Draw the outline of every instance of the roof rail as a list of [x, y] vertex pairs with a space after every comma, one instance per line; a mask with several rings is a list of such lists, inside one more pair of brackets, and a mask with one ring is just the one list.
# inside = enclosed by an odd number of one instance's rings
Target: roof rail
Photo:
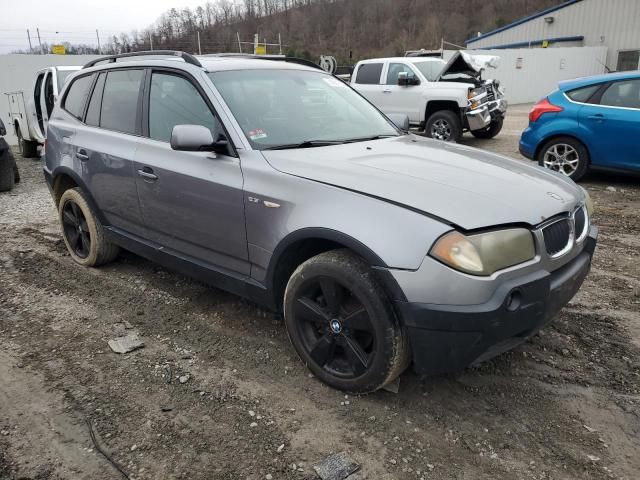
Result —
[[151, 51], [141, 51], [117, 54], [101, 57], [91, 61], [84, 65], [82, 69], [91, 67], [101, 62], [115, 63], [117, 59], [123, 58], [143, 56], [174, 56], [182, 58], [185, 62], [202, 68], [202, 65], [195, 56], [182, 51], [164, 50], [153, 50]]
[[206, 57], [226, 57], [249, 58], [263, 60], [280, 61], [289, 63], [293, 63], [313, 68], [323, 70], [319, 65], [312, 62], [312, 61], [295, 57], [288, 57], [284, 55], [261, 55], [238, 53], [218, 53], [214, 54], [202, 55]]

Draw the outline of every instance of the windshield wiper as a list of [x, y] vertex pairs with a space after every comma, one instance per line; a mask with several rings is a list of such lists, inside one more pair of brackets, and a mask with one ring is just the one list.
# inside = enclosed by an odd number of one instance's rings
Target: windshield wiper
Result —
[[369, 141], [382, 139], [389, 138], [397, 137], [399, 135], [388, 135], [384, 134], [386, 135], [377, 135], [365, 137], [356, 138], [352, 139], [344, 140], [343, 143], [353, 143]]
[[294, 144], [289, 144], [270, 146], [261, 149], [263, 150], [275, 150], [298, 149], [309, 148], [343, 144], [348, 142], [343, 140], [307, 140], [302, 142]]

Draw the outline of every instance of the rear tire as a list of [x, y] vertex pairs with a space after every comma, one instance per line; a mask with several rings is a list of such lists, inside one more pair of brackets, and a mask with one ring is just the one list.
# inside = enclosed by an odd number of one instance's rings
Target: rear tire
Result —
[[8, 150], [6, 150], [0, 154], [0, 192], [12, 190], [14, 188], [15, 180], [14, 162]]
[[538, 153], [537, 160], [539, 165], [543, 167], [563, 174], [576, 182], [583, 178], [589, 169], [590, 158], [587, 148], [579, 141], [571, 137], [557, 137], [545, 143]]
[[460, 118], [455, 112], [448, 110], [442, 110], [434, 113], [428, 118], [425, 127], [425, 135], [430, 138], [443, 141], [454, 142], [458, 142], [462, 136], [462, 128]]
[[120, 250], [118, 246], [106, 241], [104, 229], [99, 220], [92, 210], [83, 192], [78, 187], [64, 191], [59, 202], [58, 211], [65, 244], [73, 260], [81, 265], [89, 267], [96, 267], [112, 261], [117, 257]]
[[19, 184], [21, 179], [18, 167], [14, 156], [11, 151], [8, 151], [9, 155], [12, 161], [14, 172], [14, 178], [15, 184]]
[[499, 134], [503, 127], [504, 120], [503, 118], [499, 118], [492, 121], [489, 126], [484, 129], [471, 131], [473, 136], [479, 139], [489, 139], [493, 138]]
[[336, 389], [362, 394], [374, 392], [396, 379], [407, 368], [409, 361], [409, 348], [406, 334], [394, 312], [385, 292], [364, 260], [347, 250], [334, 250], [313, 257], [298, 267], [292, 275], [286, 288], [284, 300], [284, 316], [290, 340], [303, 362], [321, 381]]

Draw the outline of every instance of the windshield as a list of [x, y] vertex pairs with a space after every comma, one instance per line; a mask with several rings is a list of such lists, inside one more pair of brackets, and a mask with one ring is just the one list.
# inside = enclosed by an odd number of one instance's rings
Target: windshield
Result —
[[427, 80], [431, 81], [435, 81], [438, 75], [446, 64], [443, 60], [436, 59], [438, 60], [433, 60], [413, 63], [414, 66], [420, 70]]
[[65, 83], [67, 78], [72, 74], [76, 72], [76, 70], [57, 70], [57, 75], [58, 89], [59, 93], [62, 89]]
[[229, 107], [253, 147], [260, 150], [269, 149], [321, 146], [330, 143], [339, 143], [399, 135], [398, 130], [368, 102], [343, 82], [325, 73], [296, 70], [268, 70], [260, 69], [216, 72], [208, 74]]

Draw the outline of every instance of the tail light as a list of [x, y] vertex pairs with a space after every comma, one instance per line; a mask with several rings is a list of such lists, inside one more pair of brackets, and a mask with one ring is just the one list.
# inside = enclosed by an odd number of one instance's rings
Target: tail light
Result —
[[548, 113], [555, 113], [562, 112], [564, 109], [561, 107], [553, 104], [549, 102], [548, 98], [544, 98], [533, 106], [529, 114], [529, 120], [532, 122], [536, 122], [543, 114]]

